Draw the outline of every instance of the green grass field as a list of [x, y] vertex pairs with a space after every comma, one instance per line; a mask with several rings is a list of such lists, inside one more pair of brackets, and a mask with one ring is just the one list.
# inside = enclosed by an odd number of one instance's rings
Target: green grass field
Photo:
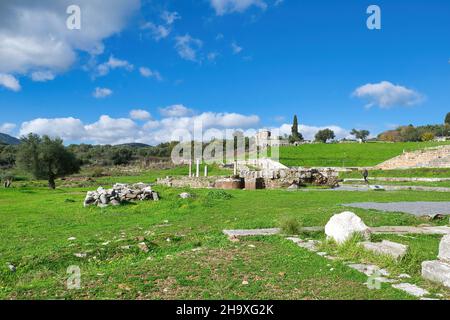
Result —
[[[427, 178], [450, 178], [450, 168], [419, 168], [415, 169], [393, 170], [369, 170], [369, 177], [384, 177], [407, 178], [420, 178], [418, 177]], [[361, 178], [361, 172], [357, 170], [350, 172], [341, 172], [340, 175], [341, 178]]]
[[[246, 228], [265, 228], [278, 226], [283, 219], [295, 218], [305, 226], [323, 226], [333, 214], [344, 211], [342, 203], [369, 201], [448, 201], [448, 194], [423, 192], [340, 192], [326, 191], [292, 192], [268, 190], [256, 191], [230, 191], [232, 198], [228, 200], [217, 198], [207, 190], [187, 190], [196, 196], [192, 199], [182, 200], [177, 197], [182, 190], [157, 187], [161, 197], [161, 202], [145, 202], [103, 209], [81, 207], [85, 192], [91, 188], [59, 188], [53, 191], [39, 187], [17, 187], [0, 191], [0, 299], [310, 299], [412, 299], [413, 297], [385, 285], [379, 290], [370, 290], [364, 284], [366, 277], [336, 261], [332, 262], [298, 247], [281, 236], [249, 238], [236, 243], [230, 242], [222, 233], [223, 229]], [[405, 260], [397, 264], [386, 262], [386, 266], [394, 273], [407, 272], [413, 277], [409, 282], [416, 283], [434, 293], [440, 293], [449, 299], [450, 291], [422, 280], [420, 276], [420, 262], [437, 256], [439, 236], [413, 236], [409, 237], [393, 237], [398, 241], [410, 244], [412, 249]], [[404, 214], [382, 213], [370, 210], [354, 209], [356, 213], [370, 226], [392, 225], [447, 224], [448, 220], [434, 222]], [[105, 178], [104, 182], [148, 182], [158, 176], [164, 176], [168, 172], [155, 172], [138, 176]], [[81, 271], [81, 290], [67, 290], [66, 285], [68, 266], [78, 266]], [[344, 252], [341, 257], [379, 262], [376, 257]], [[143, 240], [149, 248], [149, 253], [141, 252], [136, 245]], [[17, 269], [14, 274], [7, 267], [7, 263], [13, 263]], [[319, 233], [307, 236], [323, 239], [324, 235]], [[87, 255], [80, 259], [76, 254]]]
[[374, 166], [399, 155], [404, 151], [412, 151], [445, 144], [450, 144], [450, 142], [422, 142], [392, 143], [385, 143], [378, 142], [361, 144], [356, 143], [338, 144], [310, 144], [299, 146], [280, 147], [280, 162], [287, 166], [324, 167], [357, 167]]

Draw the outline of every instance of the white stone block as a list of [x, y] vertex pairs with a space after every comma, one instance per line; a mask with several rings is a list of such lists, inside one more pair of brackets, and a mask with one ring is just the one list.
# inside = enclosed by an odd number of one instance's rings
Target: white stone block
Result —
[[438, 258], [443, 261], [450, 263], [450, 235], [447, 235], [443, 237], [440, 243], [439, 249], [439, 253]]
[[325, 232], [328, 238], [333, 240], [340, 244], [341, 244], [348, 240], [355, 234], [360, 234], [367, 239], [369, 238], [370, 234], [370, 230], [359, 217], [355, 214], [351, 212], [343, 212], [343, 213], [334, 215], [325, 226]]
[[383, 241], [379, 243], [367, 242], [362, 242], [361, 245], [367, 250], [374, 252], [378, 254], [382, 254], [390, 256], [395, 259], [400, 259], [406, 255], [409, 246], [385, 240], [383, 240]]
[[447, 287], [450, 287], [450, 264], [440, 261], [424, 261], [422, 264], [422, 277], [428, 280], [439, 283]]

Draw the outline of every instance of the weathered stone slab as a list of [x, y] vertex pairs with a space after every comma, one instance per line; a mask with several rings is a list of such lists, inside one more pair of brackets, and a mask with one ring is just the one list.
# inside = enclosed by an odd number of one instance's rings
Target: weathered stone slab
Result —
[[262, 236], [275, 235], [280, 233], [282, 229], [278, 228], [271, 228], [269, 229], [260, 229], [240, 230], [223, 230], [224, 234], [230, 237], [236, 237], [255, 236]]
[[437, 261], [424, 261], [422, 264], [422, 277], [428, 280], [439, 283], [447, 287], [450, 287], [450, 265], [444, 262], [435, 260]]
[[362, 242], [361, 245], [367, 250], [380, 254], [382, 254], [390, 256], [395, 259], [400, 259], [406, 255], [408, 248], [408, 246], [402, 244], [389, 241], [385, 240], [382, 240], [384, 241], [378, 243], [370, 242]]
[[410, 214], [418, 216], [423, 216], [439, 214], [442, 215], [450, 215], [450, 202], [402, 202], [382, 203], [368, 202], [366, 203], [361, 203], [343, 204], [343, 206], [350, 207], [366, 209], [372, 209], [381, 211], [392, 212], [401, 212]]
[[430, 294], [429, 293], [428, 291], [417, 286], [413, 284], [405, 283], [399, 283], [401, 284], [396, 284], [392, 285], [392, 287], [405, 292], [409, 294], [419, 298], [420, 298]]
[[[303, 240], [299, 238], [295, 237], [290, 237], [286, 239], [292, 241], [300, 247], [308, 250], [313, 252], [317, 252], [318, 250], [318, 246], [319, 246], [321, 242], [317, 240]], [[318, 254], [325, 257], [326, 253], [323, 255], [319, 253]]]
[[443, 237], [440, 243], [439, 249], [439, 253], [438, 258], [443, 261], [449, 263], [450, 263], [450, 235], [447, 235]]
[[371, 232], [375, 234], [436, 234], [441, 235], [450, 234], [450, 227], [443, 226], [437, 227], [424, 227], [402, 226], [384, 226], [382, 227], [374, 227], [370, 228]]

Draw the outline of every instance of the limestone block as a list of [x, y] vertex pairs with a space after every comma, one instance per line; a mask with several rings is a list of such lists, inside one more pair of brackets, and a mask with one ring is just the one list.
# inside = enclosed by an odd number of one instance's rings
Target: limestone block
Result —
[[333, 240], [340, 244], [341, 244], [348, 240], [355, 234], [360, 234], [367, 239], [370, 237], [370, 230], [359, 217], [355, 214], [351, 212], [343, 212], [343, 213], [334, 215], [325, 226], [325, 232], [328, 238]]
[[450, 264], [440, 261], [424, 261], [422, 264], [422, 277], [428, 280], [439, 283], [447, 287], [450, 287]]
[[443, 237], [440, 243], [439, 249], [439, 253], [438, 258], [443, 261], [450, 263], [450, 234]]
[[362, 242], [361, 245], [367, 250], [380, 254], [388, 255], [394, 258], [395, 259], [400, 259], [406, 255], [409, 246], [385, 240], [383, 240], [383, 241], [379, 243], [367, 242]]

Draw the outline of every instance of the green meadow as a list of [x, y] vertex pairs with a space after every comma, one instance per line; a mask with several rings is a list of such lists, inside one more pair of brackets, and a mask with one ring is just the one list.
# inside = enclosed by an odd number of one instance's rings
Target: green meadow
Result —
[[450, 144], [450, 142], [414, 142], [396, 143], [370, 142], [361, 144], [357, 143], [316, 144], [307, 144], [299, 146], [288, 146], [280, 147], [280, 162], [287, 166], [322, 167], [359, 167], [374, 166], [385, 161], [402, 154], [405, 151], [412, 151], [446, 144]]
[[[440, 238], [436, 236], [418, 236], [405, 237], [383, 236], [410, 245], [410, 250], [404, 260], [397, 263], [361, 252], [353, 248], [336, 253], [341, 259], [331, 261], [298, 247], [281, 236], [254, 237], [231, 243], [223, 233], [222, 229], [251, 228], [268, 228], [278, 226], [286, 219], [295, 219], [301, 226], [324, 226], [333, 214], [344, 211], [343, 203], [367, 201], [387, 202], [392, 201], [448, 201], [448, 195], [444, 193], [414, 192], [344, 192], [312, 190], [303, 192], [289, 192], [282, 190], [238, 191], [221, 192], [206, 190], [173, 189], [155, 186], [161, 197], [160, 202], [142, 202], [103, 209], [94, 207], [82, 208], [85, 193], [93, 187], [59, 187], [53, 190], [37, 186], [18, 186], [0, 191], [0, 299], [309, 299], [412, 299], [415, 298], [384, 284], [380, 290], [370, 290], [365, 284], [367, 277], [343, 265], [344, 261], [376, 262], [394, 274], [407, 273], [413, 277], [408, 282], [417, 283], [431, 292], [450, 297], [450, 291], [423, 280], [420, 276], [420, 261], [436, 258]], [[398, 225], [447, 224], [449, 219], [432, 221], [399, 213], [383, 213], [371, 210], [354, 209], [368, 226]], [[144, 173], [140, 176], [103, 178], [104, 186], [111, 182], [152, 182], [158, 176], [165, 176], [169, 171]], [[81, 270], [81, 289], [71, 291], [65, 286], [69, 276], [67, 269], [75, 265]], [[300, 235], [305, 238], [324, 239], [323, 232]], [[180, 199], [177, 194], [187, 190], [195, 196], [191, 199]], [[144, 241], [150, 252], [143, 252], [136, 245]], [[8, 263], [16, 267], [15, 273], [8, 270]]]

